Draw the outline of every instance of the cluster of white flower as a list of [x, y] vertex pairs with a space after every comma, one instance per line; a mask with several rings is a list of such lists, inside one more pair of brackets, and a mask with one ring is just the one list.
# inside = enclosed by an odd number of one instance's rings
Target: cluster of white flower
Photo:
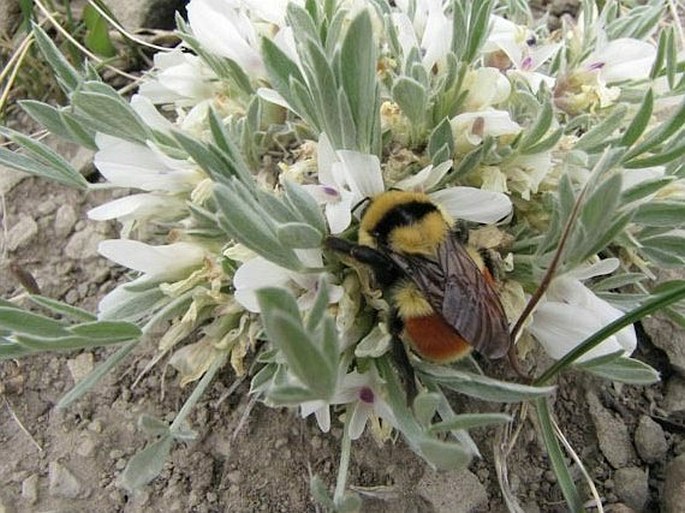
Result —
[[[123, 224], [122, 239], [102, 242], [99, 250], [105, 257], [143, 274], [131, 284], [123, 284], [100, 302], [100, 318], [117, 317], [123, 306], [153, 289], [160, 291], [147, 306], [183, 305], [172, 320], [172, 332], [161, 344], [169, 351], [194, 329], [206, 336], [172, 360], [187, 379], [197, 378], [220, 351], [231, 351], [234, 368], [242, 370], [242, 358], [261, 335], [259, 290], [268, 287], [289, 288], [305, 318], [315, 306], [321, 283], [326, 283], [330, 312], [336, 315], [342, 357], [333, 394], [329, 398], [299, 401], [303, 417], [315, 412], [321, 430], [330, 429], [330, 405], [346, 404], [350, 438], [358, 438], [369, 418], [381, 417], [392, 427], [400, 428], [373, 360], [387, 350], [389, 337], [383, 326], [364, 324], [363, 303], [379, 306], [378, 298], [354, 277], [343, 278], [322, 270], [327, 263], [321, 247], [294, 247], [301, 269], [283, 267], [250, 244], [216, 235], [217, 196], [211, 194], [218, 180], [185, 153], [159, 140], [175, 141], [178, 133], [206, 142], [215, 137], [212, 114], [222, 121], [230, 134], [244, 132], [254, 101], [260, 104], [261, 119], [255, 120], [261, 143], [248, 142], [260, 157], [252, 170], [259, 193], [281, 198], [285, 180], [300, 184], [320, 206], [330, 234], [343, 234], [358, 223], [356, 205], [391, 188], [425, 192], [452, 217], [488, 227], [472, 231], [472, 240], [503, 253], [502, 302], [513, 324], [540, 277], [550, 258], [533, 250], [553, 228], [553, 206], [544, 199], [556, 195], [565, 174], [578, 190], [591, 180], [592, 159], [570, 159], [583, 131], [606, 118], [628, 83], [638, 97], [650, 89], [666, 91], [665, 76], [653, 81], [651, 73], [658, 52], [655, 44], [628, 36], [611, 39], [599, 14], [591, 13], [551, 35], [490, 13], [480, 47], [461, 64], [454, 59], [458, 36], [453, 3], [434, 0], [375, 2], [340, 0], [330, 12], [317, 12], [327, 25], [318, 42], [298, 32], [308, 29], [303, 1], [190, 0], [185, 44], [155, 57], [155, 68], [131, 100], [131, 108], [161, 137], [143, 144], [102, 134], [97, 137], [96, 167], [110, 184], [133, 189], [135, 193], [93, 209], [88, 215], [96, 220], [117, 219]], [[345, 79], [338, 53], [346, 30], [364, 11], [371, 22], [379, 98], [381, 152], [339, 143], [341, 138], [328, 132], [327, 104], [316, 104], [319, 85], [309, 52], [333, 63], [330, 87]], [[555, 360], [562, 357], [596, 331], [623, 314], [582, 282], [617, 271], [619, 258], [607, 258], [604, 246], [556, 275], [525, 329]], [[628, 357], [637, 346], [633, 326], [620, 330], [582, 358], [588, 359], [621, 351]], [[664, 167], [652, 167], [633, 175], [623, 170], [623, 190], [664, 177]], [[212, 59], [225, 59], [247, 76], [251, 94], [224, 77]], [[291, 73], [290, 83], [278, 84], [273, 55], [276, 51]], [[540, 133], [535, 133], [534, 113], [543, 118], [546, 104], [555, 109]], [[156, 246], [126, 239], [134, 234], [166, 243]], [[316, 112], [309, 112], [301, 90], [311, 90]], [[566, 126], [582, 113], [587, 123], [569, 131]], [[655, 111], [673, 103], [666, 93], [657, 99]], [[441, 128], [449, 134], [440, 147], [431, 146]], [[403, 102], [403, 87], [417, 92]], [[274, 45], [269, 60], [264, 40]], [[282, 369], [269, 376], [274, 382], [281, 378]], [[419, 112], [411, 113], [410, 102], [417, 102]], [[640, 262], [636, 252], [624, 261]], [[253, 389], [267, 390], [264, 379]], [[290, 376], [283, 383], [302, 384]], [[284, 363], [277, 355], [269, 362]], [[372, 102], [360, 109], [374, 110]]]

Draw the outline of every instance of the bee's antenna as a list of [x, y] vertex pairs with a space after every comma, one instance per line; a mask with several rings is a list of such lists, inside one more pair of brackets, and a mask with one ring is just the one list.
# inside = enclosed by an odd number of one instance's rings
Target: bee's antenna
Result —
[[358, 202], [352, 207], [351, 212], [353, 213], [361, 206], [365, 203], [370, 201], [372, 199], [371, 198], [367, 196]]

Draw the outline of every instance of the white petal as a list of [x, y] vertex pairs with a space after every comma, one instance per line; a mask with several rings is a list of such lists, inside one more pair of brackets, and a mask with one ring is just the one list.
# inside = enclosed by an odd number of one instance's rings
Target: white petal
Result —
[[504, 218], [511, 213], [512, 207], [511, 200], [505, 194], [468, 187], [453, 187], [430, 194], [431, 198], [445, 209], [453, 218], [487, 224], [494, 223]]
[[348, 432], [351, 440], [355, 440], [359, 438], [363, 432], [367, 421], [371, 412], [371, 407], [361, 401], [357, 401], [354, 405], [351, 412], [350, 412], [348, 407], [347, 413], [351, 416], [348, 421]]
[[325, 208], [325, 213], [331, 234], [338, 234], [342, 232], [350, 225], [352, 217], [351, 209], [352, 205], [352, 196], [351, 194], [337, 202], [327, 204]]
[[422, 63], [426, 70], [431, 70], [436, 63], [442, 60], [449, 51], [452, 37], [453, 24], [446, 16], [443, 9], [441, 0], [429, 0], [429, 13], [422, 39], [421, 46], [425, 52]]
[[402, 49], [402, 53], [405, 58], [413, 48], [418, 48], [419, 44], [411, 21], [405, 13], [393, 13], [391, 16], [391, 20], [395, 27], [400, 45]]
[[90, 219], [101, 221], [113, 219], [124, 219], [128, 217], [138, 218], [142, 218], [157, 214], [164, 219], [174, 218], [182, 215], [186, 208], [185, 202], [175, 197], [151, 193], [142, 193], [127, 196], [109, 202], [89, 210], [87, 214]]
[[140, 94], [136, 94], [131, 97], [130, 103], [135, 112], [143, 119], [147, 125], [154, 129], [167, 133], [173, 128], [172, 123], [159, 112], [150, 99]]
[[348, 185], [351, 191], [360, 199], [376, 196], [384, 191], [384, 187], [381, 170], [380, 162], [377, 156], [349, 150], [340, 150], [336, 152], [343, 163]]
[[446, 175], [448, 171], [452, 168], [453, 162], [451, 160], [440, 163], [438, 166], [429, 165], [414, 175], [400, 181], [395, 184], [395, 187], [403, 190], [414, 191], [424, 191], [429, 190], [438, 184], [441, 179]]
[[200, 265], [205, 255], [205, 251], [200, 245], [184, 242], [180, 242], [168, 245], [154, 246], [132, 240], [111, 239], [102, 241], [98, 246], [98, 252], [107, 258], [119, 264], [134, 270], [153, 276], [160, 276], [175, 273], [179, 273], [193, 267]]
[[258, 256], [240, 265], [233, 278], [233, 283], [236, 290], [234, 294], [235, 299], [244, 307], [251, 312], [259, 312], [260, 310], [256, 294], [256, 290], [267, 287], [284, 287], [289, 283], [291, 276], [289, 271], [269, 261], [262, 257]]
[[603, 48], [591, 54], [584, 62], [585, 66], [592, 68], [599, 67], [600, 75], [605, 82], [609, 83], [632, 79], [636, 80], [647, 78], [657, 53], [656, 49], [652, 44], [632, 38], [620, 38], [610, 42]]
[[663, 177], [665, 173], [665, 168], [662, 166], [654, 166], [656, 167], [629, 169], [624, 169], [622, 173], [622, 189], [626, 190], [643, 182]]
[[317, 155], [318, 179], [321, 184], [339, 188], [344, 184], [345, 178], [343, 175], [340, 180], [336, 180], [332, 168], [338, 159], [327, 135], [323, 131], [319, 137], [317, 147]]

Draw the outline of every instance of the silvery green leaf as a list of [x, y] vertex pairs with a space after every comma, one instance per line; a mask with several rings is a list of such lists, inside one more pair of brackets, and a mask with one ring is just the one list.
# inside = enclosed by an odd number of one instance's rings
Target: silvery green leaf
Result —
[[641, 154], [652, 150], [663, 143], [682, 128], [685, 124], [685, 99], [684, 97], [678, 108], [670, 118], [659, 125], [644, 136], [643, 140], [626, 153], [624, 157], [624, 162], [629, 161]]
[[173, 436], [167, 435], [154, 442], [150, 443], [147, 447], [133, 456], [120, 476], [120, 483], [126, 489], [132, 492], [143, 487], [159, 475], [162, 470], [170, 451], [173, 440]]
[[365, 9], [360, 11], [350, 23], [341, 46], [338, 75], [349, 102], [357, 133], [357, 147], [352, 149], [367, 153], [373, 150], [372, 145], [375, 135], [372, 131], [374, 127], [380, 125], [374, 122], [375, 117], [379, 118], [380, 114], [378, 109], [372, 108], [376, 104], [379, 93], [376, 71], [376, 54], [373, 36], [373, 29], [369, 12]]
[[685, 222], [685, 201], [667, 200], [659, 200], [641, 204], [637, 209], [634, 218], [634, 222], [647, 226], [660, 227], [675, 227], [682, 226]]
[[464, 468], [471, 462], [471, 454], [459, 444], [452, 442], [443, 441], [426, 437], [418, 442], [417, 447], [423, 458], [433, 467], [439, 470], [451, 470]]
[[482, 143], [482, 144], [472, 150], [463, 157], [461, 159], [455, 166], [451, 174], [455, 177], [462, 176], [466, 174], [477, 167], [494, 145], [494, 139], [491, 137], [486, 137]]
[[321, 399], [321, 397], [314, 391], [307, 387], [288, 385], [274, 385], [268, 389], [267, 395], [270, 402], [279, 406], [298, 406], [305, 402]]
[[137, 427], [143, 431], [148, 435], [156, 437], [157, 436], [161, 436], [169, 433], [169, 425], [164, 421], [152, 415], [147, 414], [143, 414], [138, 417], [137, 423]]
[[467, 49], [469, 32], [468, 21], [468, 17], [469, 13], [465, 10], [465, 5], [468, 6], [470, 4], [457, 0], [451, 2], [453, 13], [453, 28], [451, 46], [452, 52], [461, 60], [465, 60], [464, 55]]
[[474, 428], [511, 422], [513, 420], [510, 415], [499, 413], [484, 413], [482, 414], [463, 414], [454, 416], [448, 420], [437, 423], [430, 426], [430, 432], [436, 432], [458, 430], [468, 430]]
[[336, 513], [358, 513], [362, 505], [362, 501], [360, 497], [354, 493], [346, 492], [336, 506]]
[[278, 369], [278, 365], [272, 363], [263, 366], [253, 377], [250, 384], [250, 394], [263, 394], [268, 390]]
[[15, 308], [5, 307], [0, 307], [0, 328], [16, 333], [49, 339], [52, 338], [67, 337], [71, 335], [64, 324], [44, 316]]
[[682, 141], [685, 131], [680, 131], [682, 132], [673, 137], [673, 141], [679, 141], [679, 144], [671, 145], [666, 145], [666, 148], [662, 150], [655, 150], [655, 153], [647, 157], [641, 158], [635, 158], [624, 162], [623, 167], [628, 169], [639, 168], [644, 168], [667, 165], [672, 162], [676, 162], [685, 156], [685, 142]]
[[291, 80], [294, 79], [301, 84], [305, 84], [305, 79], [296, 63], [291, 59], [269, 38], [262, 38], [262, 54], [264, 62], [271, 84], [288, 102], [291, 106], [295, 107], [291, 90]]
[[254, 182], [252, 175], [239, 150], [229, 135], [223, 123], [215, 109], [210, 108], [208, 115], [209, 124], [215, 146], [220, 158], [228, 162], [235, 175], [248, 187], [253, 186]]
[[594, 291], [607, 291], [635, 284], [646, 279], [645, 275], [641, 273], [621, 273], [603, 279], [593, 284], [591, 289]]
[[537, 387], [501, 381], [485, 376], [451, 368], [421, 363], [418, 370], [429, 379], [458, 392], [487, 401], [504, 402], [517, 402], [550, 395], [556, 387]]
[[[610, 218], [607, 216], [610, 221], [609, 226], [601, 230], [594, 231], [594, 239], [586, 239], [578, 253], [585, 256], [580, 259], [589, 258], [598, 253], [608, 246], [620, 236], [632, 221], [634, 216], [633, 211], [621, 212]], [[589, 233], [593, 233], [590, 229]]]
[[563, 134], [563, 128], [558, 128], [545, 138], [530, 146], [520, 151], [524, 155], [533, 155], [547, 151], [553, 148], [558, 142], [561, 138]]
[[469, 63], [474, 61], [490, 32], [489, 27], [492, 9], [494, 4], [492, 0], [478, 0], [470, 2], [468, 34], [466, 48], [463, 60]]
[[318, 475], [313, 475], [310, 480], [310, 492], [314, 499], [322, 505], [332, 511], [333, 511], [335, 506], [331, 495], [326, 485]]
[[609, 144], [616, 131], [620, 126], [627, 112], [627, 106], [619, 104], [606, 118], [585, 133], [575, 144], [575, 149], [580, 150], [591, 150], [596, 151]]
[[[91, 128], [103, 133], [126, 140], [143, 144], [148, 140], [152, 139], [152, 132], [135, 111], [115, 92], [108, 94], [98, 91], [81, 89], [73, 93], [71, 98], [72, 104], [78, 112], [86, 117]], [[91, 89], [94, 89], [91, 82]]]
[[544, 101], [537, 117], [529, 129], [525, 131], [519, 142], [519, 149], [525, 154], [526, 150], [538, 143], [549, 131], [551, 127], [553, 119], [553, 109], [550, 101]]
[[[90, 348], [91, 349], [107, 345], [122, 343], [124, 340], [114, 338], [95, 340], [90, 338], [74, 335], [70, 336], [54, 337], [53, 336], [45, 337], [21, 334], [15, 334], [14, 338], [16, 342], [30, 349], [37, 351], [61, 351]], [[130, 341], [130, 337], [125, 339]]]
[[114, 342], [125, 341], [138, 338], [142, 335], [141, 329], [132, 323], [121, 321], [94, 321], [73, 325], [68, 328], [70, 332], [81, 337], [92, 339], [94, 343], [96, 342]]
[[19, 358], [35, 352], [31, 349], [23, 346], [6, 338], [0, 337], [0, 361]]
[[32, 23], [32, 31], [36, 42], [41, 52], [54, 72], [62, 89], [68, 94], [77, 88], [81, 81], [81, 76], [71, 65], [53, 42], [52, 40], [38, 24]]
[[645, 180], [623, 191], [621, 195], [621, 203], [625, 205], [634, 201], [637, 201], [642, 199], [657, 192], [675, 180], [676, 177], [668, 176], [646, 180]]
[[293, 222], [291, 223], [284, 223], [277, 226], [277, 236], [280, 243], [287, 247], [295, 249], [299, 249], [316, 248], [321, 246], [322, 238], [322, 234], [311, 226], [304, 223]]
[[58, 409], [65, 408], [81, 397], [86, 393], [105, 376], [136, 347], [138, 340], [134, 340], [125, 344], [103, 362], [96, 367], [82, 379], [70, 390], [64, 395], [56, 405]]
[[69, 113], [42, 102], [31, 100], [24, 100], [19, 102], [21, 108], [53, 134], [62, 138], [68, 140], [92, 150], [96, 150], [97, 148], [92, 134], [85, 130]]
[[619, 382], [638, 385], [649, 385], [660, 381], [660, 373], [647, 364], [635, 359], [622, 357], [600, 365], [593, 365], [591, 361], [579, 366], [589, 372], [603, 378]]
[[308, 11], [295, 3], [289, 3], [287, 6], [287, 16], [288, 24], [292, 27], [294, 36], [297, 42], [301, 44], [308, 38], [317, 41], [319, 35], [314, 21]]
[[413, 125], [422, 126], [425, 122], [427, 107], [427, 93], [424, 87], [420, 83], [413, 79], [408, 77], [400, 77], [394, 83], [392, 89], [392, 96], [394, 100], [408, 119]]
[[570, 511], [577, 512], [581, 512], [585, 511], [580, 495], [572, 477], [557, 438], [553, 425], [552, 415], [547, 398], [540, 398], [535, 401], [536, 410], [542, 436], [551, 465]]
[[428, 427], [434, 417], [441, 400], [441, 395], [434, 392], [428, 392], [422, 391], [415, 397], [413, 404], [413, 410], [417, 420], [423, 426]]
[[[454, 149], [454, 138], [449, 120], [448, 118], [444, 118], [433, 130], [429, 138], [427, 149], [433, 164], [437, 164], [446, 160], [451, 159]], [[446, 158], [441, 158], [445, 155], [440, 156], [441, 160], [438, 160], [438, 152], [445, 154], [446, 152]], [[442, 149], [446, 147], [446, 151]]]
[[225, 183], [232, 174], [231, 166], [227, 162], [223, 161], [214, 153], [210, 149], [206, 144], [192, 137], [181, 131], [174, 131], [173, 134], [178, 143], [196, 163], [202, 169], [216, 182]]
[[308, 313], [306, 323], [306, 328], [309, 333], [314, 332], [320, 325], [324, 318], [324, 316], [328, 307], [329, 300], [327, 283], [325, 277], [320, 277], [317, 283], [317, 292], [314, 303]]
[[324, 399], [331, 397], [335, 389], [337, 377], [337, 361], [331, 361], [322, 350], [318, 341], [313, 339], [303, 326], [297, 305], [293, 297], [288, 291], [277, 288], [265, 288], [257, 291], [257, 296], [259, 303], [265, 330], [270, 341], [284, 353], [290, 370], [317, 398]]
[[293, 182], [286, 180], [283, 185], [285, 190], [285, 199], [293, 211], [299, 218], [302, 222], [306, 223], [322, 234], [326, 232], [326, 221], [319, 206], [314, 199], [311, 194], [307, 193], [301, 186]]
[[[126, 299], [112, 308], [106, 311], [101, 313], [101, 319], [106, 320], [120, 320], [134, 322], [141, 320], [153, 311], [168, 298], [159, 288], [155, 287], [147, 290], [137, 291], [133, 294], [127, 294]], [[124, 285], [124, 289], [132, 290], [128, 286]]]
[[357, 130], [348, 98], [344, 90], [341, 88], [338, 92], [337, 104], [338, 106], [339, 119], [340, 135], [342, 142], [341, 144], [343, 148], [355, 148], [357, 139]]
[[621, 139], [620, 144], [624, 146], [631, 146], [637, 141], [644, 132], [648, 125], [653, 111], [653, 92], [651, 87], [645, 94], [642, 102], [638, 111], [626, 129]]
[[68, 162], [60, 155], [45, 144], [6, 127], [0, 127], [0, 133], [22, 148], [26, 153], [22, 154], [15, 151], [11, 151], [0, 147], [0, 163], [11, 169], [25, 172], [53, 180], [68, 186], [84, 190], [88, 188], [88, 183], [82, 175]]

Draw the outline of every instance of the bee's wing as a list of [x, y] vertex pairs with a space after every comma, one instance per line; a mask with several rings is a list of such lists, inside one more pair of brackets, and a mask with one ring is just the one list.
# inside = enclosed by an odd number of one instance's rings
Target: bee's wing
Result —
[[497, 294], [454, 233], [450, 234], [437, 250], [437, 262], [424, 257], [388, 252], [388, 255], [417, 286], [424, 295], [435, 311], [440, 313], [448, 324], [454, 328], [475, 350], [490, 358], [499, 358], [506, 354], [510, 345], [510, 338], [506, 316]]

